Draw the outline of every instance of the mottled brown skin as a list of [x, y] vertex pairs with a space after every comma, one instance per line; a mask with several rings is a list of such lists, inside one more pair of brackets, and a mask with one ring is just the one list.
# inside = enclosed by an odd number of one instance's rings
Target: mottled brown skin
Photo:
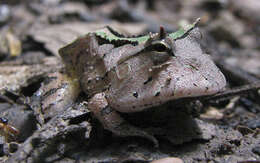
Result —
[[162, 38], [156, 36], [148, 42], [137, 45], [126, 44], [116, 48], [113, 44], [101, 44], [99, 39], [93, 33], [77, 40], [59, 51], [64, 62], [69, 76], [78, 80], [81, 88], [90, 98], [88, 107], [100, 121], [105, 128], [120, 136], [140, 136], [150, 139], [156, 145], [158, 145], [157, 140], [149, 134], [125, 122], [116, 111], [123, 112], [138, 112], [153, 106], [157, 106], [171, 100], [186, 97], [190, 97], [213, 94], [218, 92], [225, 87], [226, 83], [225, 78], [207, 54], [203, 54], [198, 41], [201, 36], [197, 28], [195, 28], [185, 37], [175, 40], [166, 35]]

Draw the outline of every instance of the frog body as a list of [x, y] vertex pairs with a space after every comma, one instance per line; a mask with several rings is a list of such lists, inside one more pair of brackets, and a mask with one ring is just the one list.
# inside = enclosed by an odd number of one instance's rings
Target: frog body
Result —
[[81, 89], [89, 96], [88, 107], [101, 122], [105, 128], [120, 136], [141, 136], [149, 139], [158, 145], [157, 140], [151, 135], [129, 124], [121, 118], [118, 112], [137, 112], [155, 106], [157, 106], [171, 100], [182, 98], [214, 94], [220, 91], [225, 87], [226, 83], [225, 77], [216, 66], [207, 54], [204, 54], [200, 47], [199, 40], [201, 35], [197, 27], [195, 28], [196, 24], [193, 24], [180, 35], [179, 31], [167, 35], [163, 30], [156, 34], [130, 39], [113, 35], [113, 39], [107, 34], [99, 31], [87, 34], [86, 36], [78, 39], [60, 50], [59, 52], [66, 68], [67, 74], [78, 81]]

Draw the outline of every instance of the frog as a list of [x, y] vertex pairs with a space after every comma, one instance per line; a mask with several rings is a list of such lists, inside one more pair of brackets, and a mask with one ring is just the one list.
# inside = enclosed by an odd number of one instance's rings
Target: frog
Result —
[[197, 25], [199, 19], [192, 24], [186, 26], [173, 33], [167, 33], [162, 26], [158, 33], [150, 33], [147, 35], [135, 37], [127, 37], [120, 34], [110, 27], [106, 27], [96, 31], [88, 33], [69, 44], [59, 50], [59, 54], [65, 66], [65, 73], [70, 84], [78, 90], [73, 92], [75, 98], [75, 92], [83, 91], [87, 97], [87, 107], [102, 124], [104, 128], [119, 136], [125, 137], [132, 136], [142, 137], [151, 140], [157, 148], [159, 144], [155, 136], [131, 124], [122, 118], [121, 113], [130, 113], [143, 111], [153, 107], [156, 107], [173, 100], [191, 97], [204, 96], [216, 94], [224, 89], [226, 85], [226, 81], [225, 77], [215, 64], [208, 54], [204, 54], [199, 42], [202, 36]]

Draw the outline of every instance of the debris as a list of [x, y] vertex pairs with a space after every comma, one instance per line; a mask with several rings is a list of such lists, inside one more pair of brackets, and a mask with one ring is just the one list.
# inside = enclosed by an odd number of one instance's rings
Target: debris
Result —
[[184, 163], [183, 160], [182, 160], [178, 158], [172, 157], [167, 157], [169, 158], [165, 158], [153, 161], [150, 163]]
[[223, 113], [222, 113], [217, 109], [213, 107], [209, 107], [206, 112], [206, 113], [200, 115], [200, 118], [210, 119], [214, 119], [218, 120], [223, 118]]
[[3, 28], [1, 32], [0, 33], [0, 42], [1, 40], [0, 49], [0, 54], [3, 55], [10, 55], [12, 57], [19, 56], [21, 54], [22, 48], [21, 42], [17, 36], [10, 30], [12, 29], [6, 28], [4, 30]]

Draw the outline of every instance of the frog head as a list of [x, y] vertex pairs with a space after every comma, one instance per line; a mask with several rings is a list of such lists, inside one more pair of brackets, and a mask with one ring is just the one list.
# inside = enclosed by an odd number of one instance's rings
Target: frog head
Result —
[[171, 34], [167, 34], [160, 38], [160, 34], [153, 38], [155, 39], [149, 40], [145, 49], [136, 55], [123, 62], [122, 64], [118, 65], [116, 70], [125, 70], [121, 72], [128, 72], [123, 78], [118, 78], [117, 71], [110, 73], [111, 85], [108, 94], [108, 100], [111, 106], [117, 108], [121, 112], [134, 112], [143, 110], [145, 108], [156, 106], [171, 100], [183, 98], [201, 96], [214, 94], [222, 90], [226, 86], [226, 81], [224, 76], [214, 63], [208, 54], [204, 53], [200, 46], [200, 40], [202, 37], [198, 28], [194, 28], [180, 37], [175, 37]]

